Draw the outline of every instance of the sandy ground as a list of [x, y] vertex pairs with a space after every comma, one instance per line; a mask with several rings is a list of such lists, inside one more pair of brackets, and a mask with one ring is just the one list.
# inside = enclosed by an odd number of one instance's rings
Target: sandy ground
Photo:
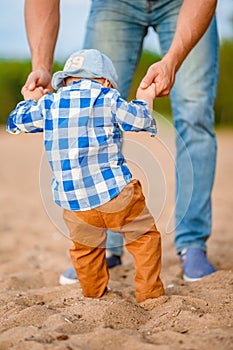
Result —
[[162, 125], [159, 138], [155, 140], [142, 134], [136, 135], [126, 135], [126, 154], [132, 169], [143, 183], [150, 208], [154, 215], [162, 235], [163, 245], [163, 258], [162, 277], [166, 290], [166, 296], [149, 302], [143, 307], [136, 303], [133, 284], [134, 270], [132, 258], [125, 251], [122, 266], [111, 270], [109, 286], [112, 291], [100, 299], [85, 299], [78, 284], [70, 286], [60, 286], [58, 282], [60, 273], [70, 266], [68, 250], [71, 245], [62, 227], [59, 208], [54, 208], [50, 198], [48, 173], [43, 157], [42, 135], [9, 135], [1, 128], [0, 139], [1, 170], [0, 175], [0, 232], [1, 236], [0, 253], [0, 349], [25, 350], [59, 349], [102, 350], [203, 349], [233, 349], [233, 273], [233, 223], [232, 219], [233, 199], [232, 183], [233, 169], [233, 131], [218, 131], [218, 155], [217, 170], [213, 195], [213, 232], [208, 244], [208, 256], [218, 271], [199, 282], [187, 283], [182, 280], [179, 262], [174, 249], [171, 217], [174, 206], [174, 136], [170, 127]]

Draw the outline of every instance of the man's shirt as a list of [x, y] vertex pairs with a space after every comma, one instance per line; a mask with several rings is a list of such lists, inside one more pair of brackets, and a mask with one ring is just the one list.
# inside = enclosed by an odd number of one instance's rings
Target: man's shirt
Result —
[[60, 206], [67, 210], [82, 211], [92, 209], [101, 205], [116, 197], [131, 180], [132, 176], [127, 166], [121, 151], [122, 145], [122, 131], [146, 131], [153, 135], [156, 135], [156, 123], [149, 113], [146, 102], [139, 100], [135, 100], [128, 103], [121, 98], [117, 90], [104, 87], [96, 81], [85, 79], [59, 89], [56, 93], [51, 93], [43, 96], [38, 102], [31, 100], [20, 102], [8, 118], [7, 131], [11, 133], [30, 132], [44, 132], [44, 143], [49, 163], [53, 172], [52, 187], [54, 201]]

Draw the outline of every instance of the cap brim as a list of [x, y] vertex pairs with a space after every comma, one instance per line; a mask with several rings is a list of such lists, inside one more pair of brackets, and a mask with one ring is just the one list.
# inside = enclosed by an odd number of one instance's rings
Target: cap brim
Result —
[[55, 73], [54, 74], [52, 78], [52, 84], [51, 82], [52, 87], [56, 90], [62, 86], [63, 84], [63, 80], [68, 77], [71, 76], [70, 73], [68, 75], [67, 72], [61, 71], [59, 71]]

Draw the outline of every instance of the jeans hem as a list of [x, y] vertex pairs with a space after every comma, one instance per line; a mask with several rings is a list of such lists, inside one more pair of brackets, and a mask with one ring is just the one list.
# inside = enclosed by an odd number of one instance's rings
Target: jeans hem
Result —
[[193, 248], [197, 248], [202, 250], [205, 251], [207, 250], [207, 248], [206, 244], [200, 243], [194, 242], [196, 243], [188, 243], [183, 245], [176, 248], [176, 252], [179, 256], [184, 249]]

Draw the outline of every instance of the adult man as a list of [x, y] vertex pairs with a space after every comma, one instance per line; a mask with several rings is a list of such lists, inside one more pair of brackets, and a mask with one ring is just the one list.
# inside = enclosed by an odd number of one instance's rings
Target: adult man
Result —
[[[180, 257], [185, 279], [191, 281], [199, 279], [215, 271], [206, 256], [206, 241], [211, 231], [211, 194], [215, 170], [216, 148], [216, 142], [213, 127], [213, 107], [216, 91], [218, 71], [218, 43], [216, 21], [214, 16], [217, 0], [136, 0], [93, 0], [87, 25], [84, 48], [95, 48], [100, 50], [111, 58], [117, 70], [119, 77], [119, 89], [123, 97], [126, 97], [137, 63], [141, 53], [143, 40], [150, 26], [156, 30], [159, 36], [163, 57], [161, 61], [152, 65], [147, 72], [141, 83], [141, 87], [155, 83], [157, 96], [167, 96], [170, 92], [176, 76], [176, 81], [171, 93], [174, 122], [177, 133], [177, 155], [176, 164], [177, 168], [176, 205], [176, 227], [175, 240], [176, 250]], [[32, 72], [27, 79], [26, 86], [31, 89], [38, 85], [49, 89], [50, 84], [54, 50], [59, 26], [59, 0], [25, 0], [25, 13], [27, 33], [32, 55]], [[188, 169], [187, 164], [190, 160], [192, 166]], [[190, 204], [187, 200], [191, 192]]]

